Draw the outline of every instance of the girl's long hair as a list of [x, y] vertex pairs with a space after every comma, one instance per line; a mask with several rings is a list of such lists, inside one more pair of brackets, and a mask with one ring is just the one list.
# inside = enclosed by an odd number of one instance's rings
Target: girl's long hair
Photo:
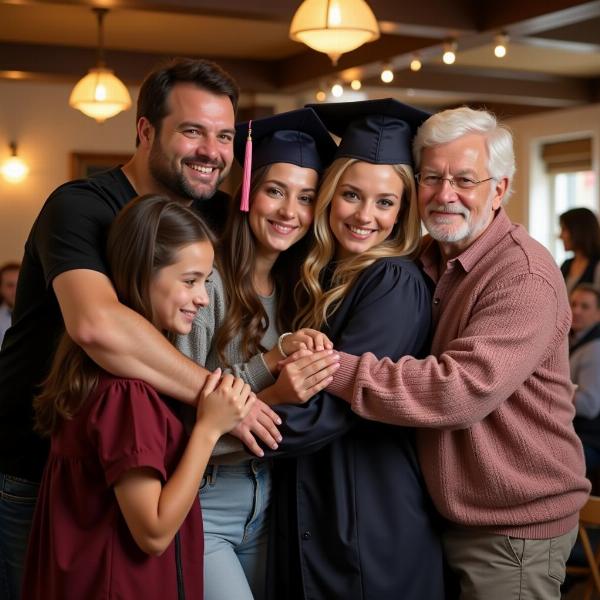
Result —
[[[117, 216], [110, 227], [107, 243], [107, 260], [113, 284], [119, 301], [153, 323], [153, 314], [149, 290], [152, 279], [159, 270], [176, 262], [178, 250], [194, 242], [212, 241], [212, 236], [202, 219], [191, 209], [164, 196], [146, 195], [137, 198], [128, 203]], [[72, 419], [96, 386], [101, 369], [87, 355], [65, 332], [60, 341], [48, 375], [43, 384], [42, 392], [35, 398], [36, 430], [43, 434], [52, 434], [62, 419]]]
[[[228, 365], [226, 350], [228, 344], [239, 334], [241, 340], [241, 349], [246, 361], [255, 354], [268, 350], [261, 345], [261, 340], [269, 325], [269, 318], [254, 287], [253, 277], [256, 261], [256, 241], [249, 222], [249, 213], [240, 211], [235, 208], [229, 216], [227, 224], [221, 240], [218, 267], [222, 277], [227, 296], [227, 306], [226, 317], [215, 337], [215, 345], [219, 359], [224, 365]], [[310, 231], [304, 237], [279, 255], [271, 271], [277, 300], [277, 327], [279, 331], [290, 330], [297, 310], [294, 298], [294, 289], [300, 278], [302, 262], [312, 244], [313, 236]], [[251, 200], [267, 177], [270, 165], [256, 169], [252, 172], [250, 195]], [[231, 206], [235, 207], [239, 206], [240, 190], [238, 190]]]
[[330, 206], [336, 189], [345, 171], [359, 160], [341, 157], [335, 160], [326, 172], [318, 194], [314, 220], [315, 243], [304, 263], [302, 271], [301, 285], [296, 287], [296, 301], [300, 309], [294, 322], [294, 328], [308, 327], [319, 329], [328, 322], [328, 318], [333, 314], [348, 291], [362, 272], [379, 258], [398, 256], [414, 256], [420, 244], [421, 230], [416, 197], [416, 188], [412, 168], [407, 165], [391, 165], [398, 174], [404, 186], [398, 218], [389, 237], [384, 241], [365, 252], [351, 257], [336, 264], [327, 289], [323, 289], [323, 276], [325, 269], [335, 257], [336, 242], [329, 225]]

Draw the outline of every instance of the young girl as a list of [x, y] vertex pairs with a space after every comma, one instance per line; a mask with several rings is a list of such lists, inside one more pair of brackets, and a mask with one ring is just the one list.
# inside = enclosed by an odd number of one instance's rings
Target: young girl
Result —
[[[270, 454], [297, 455], [296, 461], [275, 461], [277, 469], [276, 513], [273, 546], [275, 588], [272, 598], [328, 600], [335, 597], [350, 600], [378, 599], [439, 600], [444, 597], [440, 543], [414, 449], [412, 430], [360, 420], [343, 401], [322, 392], [304, 405], [276, 407], [283, 420], [281, 449]], [[411, 158], [411, 138], [427, 114], [391, 100], [315, 106], [330, 130], [342, 137], [334, 162], [324, 176], [315, 208], [315, 246], [305, 262], [302, 281], [307, 295], [297, 324], [324, 330], [339, 351], [360, 354], [370, 352], [396, 360], [405, 354], [423, 355], [429, 347], [431, 297], [421, 272], [411, 260], [419, 246], [420, 228]]]
[[[336, 145], [312, 109], [301, 109], [252, 122], [252, 162], [247, 211], [240, 211], [230, 216], [223, 239], [219, 268], [210, 284], [211, 309], [199, 312], [191, 334], [179, 342], [179, 347], [187, 354], [210, 369], [222, 366], [243, 377], [256, 392], [263, 390], [259, 397], [270, 404], [305, 400], [328, 384], [336, 356], [328, 350], [301, 359], [286, 369], [276, 378], [278, 361], [302, 345], [313, 348], [329, 346], [328, 340], [319, 331], [303, 330], [281, 338], [280, 333], [289, 329], [296, 312], [293, 293], [310, 240], [306, 238], [313, 220], [313, 211], [320, 171], [330, 162]], [[270, 502], [271, 466], [269, 462], [252, 459], [238, 440], [228, 436], [217, 443], [200, 491], [205, 529], [205, 600], [259, 600], [264, 598], [267, 540], [267, 521]], [[239, 162], [244, 163], [249, 124], [237, 126], [235, 153]]]
[[[165, 599], [202, 598], [202, 520], [196, 496], [199, 482], [213, 447], [220, 435], [234, 427], [247, 413], [254, 401], [248, 385], [228, 374], [219, 383], [220, 371], [211, 374], [197, 402], [196, 419], [188, 439], [168, 400], [142, 381], [118, 378], [103, 371], [64, 334], [42, 393], [35, 401], [38, 430], [52, 435], [50, 456], [44, 472], [31, 535], [24, 578], [23, 599], [103, 599], [122, 598]], [[119, 300], [142, 315], [167, 335], [188, 333], [198, 309], [209, 302], [204, 283], [212, 270], [213, 250], [210, 235], [202, 220], [190, 209], [161, 196], [143, 196], [129, 203], [116, 218], [110, 230], [107, 245], [107, 258]]]

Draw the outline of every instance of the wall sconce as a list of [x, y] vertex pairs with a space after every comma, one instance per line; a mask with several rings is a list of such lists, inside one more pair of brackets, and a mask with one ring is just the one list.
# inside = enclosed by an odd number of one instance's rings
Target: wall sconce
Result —
[[494, 54], [497, 58], [501, 58], [505, 57], [507, 53], [508, 35], [504, 33], [500, 33], [495, 37], [495, 41]]
[[17, 146], [15, 142], [11, 142], [9, 146], [11, 150], [11, 157], [4, 162], [0, 170], [4, 179], [10, 183], [18, 183], [24, 180], [29, 170], [28, 166], [26, 164], [17, 154]]
[[456, 55], [457, 45], [456, 41], [452, 40], [444, 44], [444, 52], [442, 57], [442, 61], [447, 65], [450, 65], [454, 63], [456, 59]]
[[98, 57], [96, 67], [89, 70], [88, 74], [81, 79], [72, 90], [69, 100], [69, 105], [100, 123], [131, 107], [131, 98], [125, 85], [114, 75], [112, 70], [106, 68], [104, 58], [103, 27], [103, 19], [108, 10], [103, 8], [94, 8], [98, 21]]
[[341, 54], [354, 50], [364, 44], [378, 39], [380, 35], [377, 21], [371, 9], [364, 0], [304, 0], [292, 18], [289, 35], [292, 40], [302, 42], [314, 50], [327, 54], [335, 66]]
[[392, 82], [394, 78], [394, 74], [391, 65], [385, 65], [380, 75], [381, 81], [387, 84]]
[[412, 59], [410, 63], [410, 70], [414, 72], [415, 72], [419, 71], [422, 67], [422, 63], [419, 57], [415, 55]]

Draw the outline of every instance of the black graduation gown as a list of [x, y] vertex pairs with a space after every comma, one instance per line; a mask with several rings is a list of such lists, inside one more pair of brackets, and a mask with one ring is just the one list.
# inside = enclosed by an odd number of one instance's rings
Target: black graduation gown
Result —
[[[270, 599], [275, 600], [436, 600], [444, 598], [439, 523], [424, 486], [414, 447], [413, 429], [390, 426], [360, 419], [351, 410], [349, 404], [324, 391], [303, 405], [277, 407], [284, 423], [281, 429], [283, 440], [278, 451], [266, 453], [271, 456], [293, 456], [275, 461], [273, 513], [270, 544]], [[379, 260], [362, 273], [331, 319], [327, 332], [338, 350], [358, 355], [370, 351], [379, 358], [387, 356], [395, 360], [406, 354], [421, 356], [428, 352], [431, 324], [431, 296], [422, 274], [412, 262], [397, 257]]]

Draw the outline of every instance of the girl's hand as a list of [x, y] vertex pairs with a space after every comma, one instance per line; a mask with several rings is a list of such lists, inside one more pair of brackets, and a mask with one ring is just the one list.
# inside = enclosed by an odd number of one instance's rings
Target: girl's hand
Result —
[[285, 335], [281, 340], [281, 346], [286, 356], [288, 356], [299, 350], [305, 349], [313, 351], [332, 350], [333, 344], [326, 335], [319, 331], [307, 328], [303, 328], [295, 332]]
[[287, 360], [276, 381], [269, 389], [267, 397], [270, 404], [287, 403], [301, 404], [305, 402], [328, 385], [333, 380], [333, 375], [339, 366], [339, 355], [330, 349], [314, 352], [308, 350], [302, 350], [296, 353], [296, 360]]
[[255, 396], [252, 392], [250, 386], [240, 379], [228, 373], [221, 378], [221, 369], [217, 369], [209, 375], [198, 399], [196, 416], [197, 421], [221, 435], [228, 432], [239, 424], [249, 412], [256, 400]]

